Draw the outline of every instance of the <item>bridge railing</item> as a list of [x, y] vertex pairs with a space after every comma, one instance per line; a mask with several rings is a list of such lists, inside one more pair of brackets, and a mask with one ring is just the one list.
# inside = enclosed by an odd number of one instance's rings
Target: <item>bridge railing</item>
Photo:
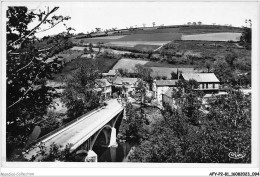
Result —
[[92, 110], [92, 111], [89, 112], [73, 120], [58, 128], [39, 138], [35, 141], [30, 144], [30, 145], [35, 144], [42, 141], [43, 140], [52, 135], [67, 127], [72, 124], [78, 121], [94, 112], [104, 107], [105, 106], [101, 106], [97, 108]]

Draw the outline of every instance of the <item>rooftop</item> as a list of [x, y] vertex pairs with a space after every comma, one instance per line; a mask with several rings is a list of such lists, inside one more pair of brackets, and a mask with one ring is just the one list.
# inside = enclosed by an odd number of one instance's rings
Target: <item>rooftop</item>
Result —
[[157, 86], [175, 86], [177, 81], [179, 80], [156, 80], [155, 83]]
[[132, 78], [120, 77], [116, 77], [116, 78], [113, 83], [118, 85], [122, 85], [124, 83], [128, 83], [130, 85], [135, 84], [138, 80], [138, 78]]
[[113, 85], [106, 80], [108, 79], [96, 79], [96, 83], [97, 83], [99, 87], [103, 87], [109, 86]]
[[106, 74], [110, 76], [115, 76], [116, 74], [116, 70], [108, 70], [110, 71]]
[[190, 80], [192, 79], [197, 81], [198, 82], [220, 82], [217, 77], [216, 77], [214, 73], [183, 73], [181, 74], [185, 80]]

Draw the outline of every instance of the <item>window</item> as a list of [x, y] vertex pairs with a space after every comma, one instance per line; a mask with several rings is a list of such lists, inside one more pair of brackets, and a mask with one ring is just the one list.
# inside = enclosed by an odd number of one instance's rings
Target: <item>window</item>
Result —
[[206, 83], [206, 88], [208, 88], [208, 83]]
[[202, 85], [202, 89], [204, 89], [204, 82]]
[[215, 83], [213, 83], [213, 88], [215, 88]]

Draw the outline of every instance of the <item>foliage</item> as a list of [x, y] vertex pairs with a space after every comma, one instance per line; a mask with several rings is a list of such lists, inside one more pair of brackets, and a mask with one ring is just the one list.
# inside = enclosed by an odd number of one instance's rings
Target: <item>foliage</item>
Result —
[[113, 52], [104, 51], [104, 52], [101, 53], [103, 54], [99, 54], [104, 58], [109, 59], [115, 59], [119, 60], [121, 57], [121, 55], [113, 53]]
[[[148, 138], [143, 140], [134, 150], [130, 155], [129, 159], [133, 162], [159, 162], [190, 163], [251, 163], [251, 112], [250, 97], [247, 97], [238, 91], [230, 91], [226, 97], [218, 97], [215, 102], [212, 103], [208, 114], [201, 113], [199, 125], [193, 125], [188, 117], [181, 107], [177, 109], [172, 109], [167, 105], [162, 112], [166, 120], [156, 125], [154, 130]], [[235, 158], [238, 154], [242, 155], [242, 158]]]
[[178, 79], [178, 74], [174, 72], [171, 72], [171, 79], [175, 80]]
[[48, 133], [60, 127], [62, 124], [61, 120], [63, 116], [62, 114], [54, 112], [55, 111], [50, 111], [46, 114], [48, 115], [43, 116], [43, 118], [41, 122], [39, 124], [40, 128], [41, 126], [41, 131], [42, 131], [40, 136], [43, 136]]
[[179, 80], [176, 84], [177, 89], [174, 89], [173, 92], [172, 97], [178, 102], [176, 102], [181, 109], [182, 113], [186, 116], [192, 125], [198, 125], [200, 122], [201, 113], [200, 108], [201, 108], [202, 100], [203, 93], [197, 90], [193, 90], [196, 89], [199, 87], [199, 83], [198, 83], [194, 80], [188, 80], [190, 81], [183, 80]]
[[139, 142], [144, 136], [145, 130], [143, 127], [144, 124], [146, 120], [145, 120], [137, 109], [136, 107], [135, 109], [131, 103], [127, 103], [126, 106], [126, 124], [128, 125], [128, 129], [127, 127], [124, 133], [123, 131], [123, 133], [127, 140], [136, 141], [134, 142]]
[[[247, 26], [243, 27], [243, 29], [242, 34], [240, 38], [240, 42], [247, 48], [245, 49], [249, 49], [250, 50], [251, 49], [252, 41], [252, 28], [251, 30], [252, 24], [250, 19], [248, 20], [249, 26], [248, 28]], [[247, 24], [247, 19], [246, 22]]]
[[[58, 6], [48, 11], [40, 11], [37, 14], [36, 10], [31, 11], [26, 7], [13, 7], [9, 6], [7, 12], [7, 34], [7, 61], [6, 65], [7, 69], [6, 81], [7, 89], [7, 107], [6, 111], [7, 117], [7, 136], [14, 136], [7, 138], [7, 149], [11, 150], [24, 145], [26, 137], [30, 134], [33, 128], [40, 122], [42, 118], [47, 112], [47, 107], [52, 103], [52, 99], [56, 97], [57, 95], [54, 89], [45, 85], [47, 79], [53, 79], [53, 74], [60, 71], [61, 63], [56, 60], [48, 63], [46, 60], [59, 50], [63, 50], [70, 45], [65, 35], [54, 38], [55, 42], [41, 50], [36, 49], [37, 40], [34, 35], [39, 32], [45, 31], [56, 26], [58, 24], [71, 18], [67, 17], [52, 15], [58, 10]], [[38, 25], [31, 29], [27, 28], [32, 22], [38, 20]], [[15, 138], [17, 143], [15, 144], [9, 140], [15, 139], [12, 137], [20, 137], [19, 139]], [[68, 34], [71, 28], [67, 28]], [[8, 159], [10, 154], [6, 154]]]
[[135, 73], [137, 73], [137, 76], [143, 80], [143, 81], [147, 82], [150, 86], [150, 88], [153, 81], [152, 77], [151, 76], [152, 70], [151, 68], [147, 68], [143, 66], [140, 64], [136, 64], [135, 67]]
[[67, 113], [69, 117], [69, 120], [74, 119], [82, 115], [87, 112], [96, 108], [100, 105], [100, 99], [101, 93], [95, 90], [97, 87], [96, 79], [100, 78], [100, 73], [97, 71], [93, 69], [89, 69], [89, 67], [85, 65], [82, 65], [79, 70], [79, 71], [74, 74], [71, 79], [68, 79], [67, 84], [63, 93], [62, 94], [62, 100], [65, 104], [68, 109]]
[[214, 73], [221, 82], [229, 83], [233, 78], [234, 74], [233, 76], [232, 68], [229, 65], [225, 60], [218, 60], [214, 62], [214, 67], [213, 71]]
[[26, 160], [29, 161], [33, 161], [37, 160], [41, 162], [54, 162], [58, 161], [63, 162], [74, 162], [79, 160], [77, 160], [77, 156], [75, 153], [71, 153], [70, 150], [72, 145], [70, 144], [68, 144], [64, 147], [58, 145], [54, 143], [51, 144], [50, 147], [47, 148], [44, 143], [42, 143], [33, 147], [35, 148], [39, 148], [39, 151], [37, 151], [37, 154], [32, 156], [31, 159]]
[[234, 63], [237, 58], [238, 57], [236, 53], [232, 52], [229, 53], [225, 56], [225, 60], [229, 65], [232, 69], [234, 67]]

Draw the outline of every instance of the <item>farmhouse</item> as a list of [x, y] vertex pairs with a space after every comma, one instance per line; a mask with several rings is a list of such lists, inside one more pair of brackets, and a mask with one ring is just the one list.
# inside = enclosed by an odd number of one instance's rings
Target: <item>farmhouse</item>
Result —
[[218, 93], [220, 88], [220, 82], [217, 77], [216, 77], [214, 73], [183, 73], [180, 75], [180, 79], [187, 80], [194, 80], [198, 82], [199, 84], [199, 88], [195, 90], [200, 90], [204, 92], [205, 93]]
[[154, 80], [152, 89], [153, 91], [154, 97], [155, 97], [158, 104], [162, 105], [162, 95], [170, 88], [172, 88], [176, 86], [176, 82], [179, 80]]
[[101, 93], [101, 98], [106, 100], [107, 99], [111, 98], [112, 94], [112, 84], [107, 81], [107, 79], [96, 79], [96, 91], [102, 92]]

